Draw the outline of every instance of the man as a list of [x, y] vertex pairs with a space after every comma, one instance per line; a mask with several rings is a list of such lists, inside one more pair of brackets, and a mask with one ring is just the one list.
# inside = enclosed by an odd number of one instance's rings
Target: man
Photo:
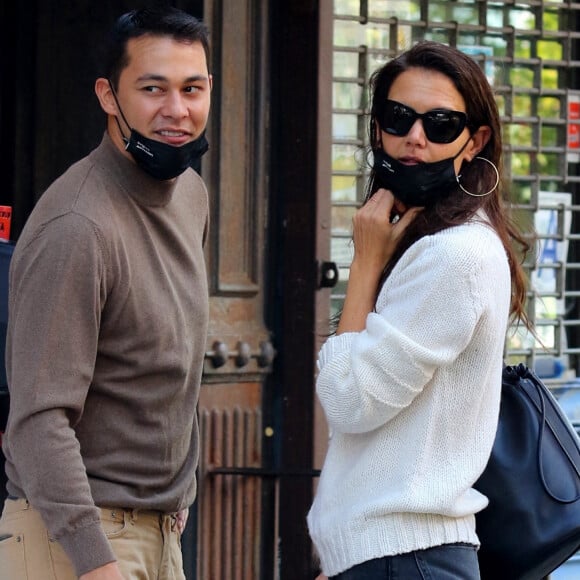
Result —
[[54, 567], [56, 579], [184, 579], [179, 538], [196, 491], [195, 475], [199, 444], [195, 413], [202, 371], [208, 318], [208, 293], [203, 251], [208, 225], [208, 194], [199, 176], [190, 168], [207, 149], [204, 133], [209, 111], [212, 79], [208, 71], [208, 35], [204, 24], [175, 8], [134, 11], [119, 17], [110, 37], [103, 78], [96, 79], [95, 91], [108, 120], [102, 144], [53, 183], [38, 202], [20, 237], [11, 264], [7, 367], [11, 406], [4, 443], [9, 496], [0, 523], [0, 577], [12, 580], [46, 580]]

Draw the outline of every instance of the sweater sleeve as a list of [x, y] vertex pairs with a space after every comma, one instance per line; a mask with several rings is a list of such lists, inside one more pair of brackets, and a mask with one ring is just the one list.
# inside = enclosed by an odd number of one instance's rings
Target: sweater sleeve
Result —
[[450, 248], [435, 235], [418, 240], [403, 256], [384, 285], [377, 301], [376, 312], [368, 314], [365, 330], [355, 333], [347, 333], [329, 338], [320, 351], [317, 393], [325, 412], [330, 428], [337, 432], [361, 433], [371, 431], [389, 421], [410, 404], [425, 387], [439, 367], [452, 363], [468, 344], [481, 313], [481, 305], [476, 291], [481, 273], [475, 254], [452, 244]]
[[16, 250], [11, 267], [9, 317], [6, 361], [11, 400], [10, 417], [6, 435], [10, 456], [15, 468], [17, 480], [32, 506], [39, 510], [51, 536], [60, 542], [79, 575], [116, 559], [101, 526], [99, 512], [93, 502], [78, 440], [75, 435], [75, 427], [81, 416], [94, 371], [101, 307], [101, 302], [105, 299], [103, 245], [92, 224], [83, 217], [70, 213], [43, 225]]

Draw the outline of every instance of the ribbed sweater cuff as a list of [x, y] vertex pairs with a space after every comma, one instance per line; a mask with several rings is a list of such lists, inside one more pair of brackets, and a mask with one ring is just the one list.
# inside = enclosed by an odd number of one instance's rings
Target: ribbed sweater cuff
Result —
[[330, 337], [323, 345], [319, 353], [319, 367], [322, 368], [328, 360], [332, 359], [334, 355], [347, 351], [350, 352], [352, 340], [360, 333], [350, 332], [344, 332], [346, 333]]
[[57, 539], [64, 550], [71, 560], [77, 575], [79, 576], [106, 564], [117, 560], [103, 531], [100, 521], [95, 522], [95, 523], [85, 527], [75, 529], [72, 533], [61, 536]]
[[319, 555], [324, 573], [328, 576], [334, 576], [355, 565], [375, 558], [406, 553], [446, 544], [461, 542], [479, 546], [479, 541], [475, 531], [475, 519], [473, 515], [457, 518], [450, 518], [434, 514], [390, 514], [377, 518], [370, 518], [358, 523], [352, 522], [330, 529], [313, 529], [312, 524], [310, 531]]

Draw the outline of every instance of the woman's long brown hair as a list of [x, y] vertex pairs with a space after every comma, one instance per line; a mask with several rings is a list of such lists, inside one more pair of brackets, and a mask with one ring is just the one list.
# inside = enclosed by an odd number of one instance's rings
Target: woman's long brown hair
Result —
[[[490, 164], [478, 158], [469, 163], [464, 163], [460, 172], [462, 185], [468, 192], [483, 193], [493, 189], [489, 195], [477, 197], [468, 195], [457, 186], [421, 212], [404, 232], [393, 256], [386, 265], [377, 288], [377, 295], [385, 281], [404, 252], [415, 242], [423, 237], [466, 222], [479, 210], [483, 210], [503, 243], [507, 255], [511, 273], [512, 289], [510, 312], [513, 321], [523, 322], [530, 329], [530, 325], [525, 309], [527, 280], [522, 264], [530, 246], [509, 214], [507, 191], [502, 183], [502, 143], [500, 117], [492, 90], [482, 70], [473, 59], [456, 49], [436, 42], [424, 41], [387, 63], [373, 74], [370, 81], [372, 103], [368, 128], [371, 147], [381, 147], [377, 140], [376, 119], [386, 100], [391, 86], [398, 75], [410, 68], [423, 68], [439, 72], [450, 78], [465, 101], [469, 130], [475, 132], [479, 126], [491, 127], [491, 137], [479, 155], [493, 163], [499, 171], [500, 179], [498, 186], [494, 189], [497, 178], [496, 172]], [[372, 168], [366, 191], [365, 203], [382, 186], [376, 174]]]

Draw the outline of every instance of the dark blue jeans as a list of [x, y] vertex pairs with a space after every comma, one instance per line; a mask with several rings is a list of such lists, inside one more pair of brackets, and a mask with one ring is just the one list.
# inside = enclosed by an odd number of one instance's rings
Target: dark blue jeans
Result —
[[450, 544], [404, 554], [374, 559], [355, 566], [331, 578], [331, 580], [480, 580], [480, 576], [476, 550], [474, 546], [463, 544]]

